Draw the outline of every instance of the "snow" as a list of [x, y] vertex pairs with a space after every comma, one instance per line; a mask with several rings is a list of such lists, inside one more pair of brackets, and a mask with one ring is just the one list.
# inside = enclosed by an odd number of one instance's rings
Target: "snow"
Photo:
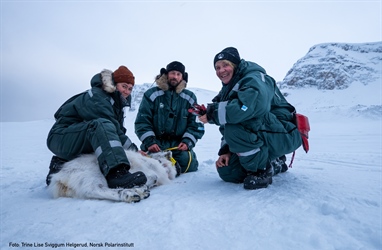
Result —
[[[69, 198], [52, 199], [46, 189], [45, 179], [52, 154], [46, 147], [46, 136], [54, 121], [48, 120], [15, 123], [11, 122], [1, 122], [1, 172], [0, 176], [1, 194], [1, 243], [0, 249], [90, 249], [93, 242], [102, 245], [97, 249], [125, 249], [131, 247], [138, 249], [332, 249], [382, 249], [382, 223], [381, 118], [381, 82], [366, 85], [354, 83], [349, 89], [326, 91], [310, 88], [283, 90], [288, 93], [287, 99], [302, 113], [308, 116], [311, 124], [310, 141], [310, 150], [307, 155], [302, 148], [298, 149], [291, 169], [274, 177], [273, 184], [262, 190], [244, 190], [242, 185], [223, 182], [218, 176], [214, 164], [220, 142], [218, 126], [206, 125], [206, 134], [198, 143], [195, 149], [200, 164], [198, 172], [184, 174], [174, 180], [171, 184], [154, 188], [149, 198], [138, 203], [131, 204], [97, 200], [81, 200]], [[197, 96], [200, 104], [209, 102], [216, 93], [211, 91], [191, 88]], [[126, 121], [127, 133], [136, 143], [133, 126], [136, 111], [127, 113]], [[368, 107], [359, 110], [353, 107]], [[105, 245], [108, 243], [121, 245]], [[86, 243], [86, 247], [79, 246]]]

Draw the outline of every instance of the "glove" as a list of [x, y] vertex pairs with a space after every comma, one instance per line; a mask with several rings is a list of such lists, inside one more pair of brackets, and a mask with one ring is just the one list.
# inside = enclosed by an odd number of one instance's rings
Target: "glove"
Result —
[[188, 112], [193, 114], [197, 116], [201, 116], [205, 114], [206, 114], [207, 109], [206, 108], [204, 105], [205, 104], [199, 105], [195, 103], [192, 107], [188, 109]]

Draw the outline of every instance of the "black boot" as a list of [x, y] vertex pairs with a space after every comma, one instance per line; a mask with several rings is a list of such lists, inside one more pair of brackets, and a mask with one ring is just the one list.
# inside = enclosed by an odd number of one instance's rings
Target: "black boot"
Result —
[[281, 164], [282, 166], [281, 171], [282, 173], [287, 171], [289, 167], [288, 166], [286, 163], [286, 159], [287, 160], [285, 155], [282, 156], [278, 158], [282, 163]]
[[270, 163], [273, 168], [273, 174], [276, 175], [281, 172], [282, 167], [281, 164], [281, 160], [280, 162], [278, 158], [275, 159], [270, 162]]
[[67, 161], [54, 155], [51, 160], [49, 168], [49, 172], [46, 178], [46, 184], [49, 185], [51, 181], [51, 175], [59, 172], [62, 168], [64, 163], [67, 162]]
[[133, 173], [129, 173], [130, 166], [126, 164], [122, 164], [110, 170], [106, 177], [107, 182], [109, 187], [112, 188], [132, 188], [136, 186], [141, 186], [147, 183], [147, 179], [144, 173], [140, 171]]
[[273, 168], [274, 174], [275, 175], [279, 173], [282, 173], [287, 171], [288, 169], [288, 167], [286, 163], [286, 156], [284, 155], [282, 156], [277, 158], [271, 161], [271, 164]]
[[244, 189], [248, 189], [250, 190], [264, 188], [268, 187], [268, 185], [272, 184], [273, 168], [269, 162], [265, 170], [258, 170], [257, 172], [249, 174], [244, 180]]

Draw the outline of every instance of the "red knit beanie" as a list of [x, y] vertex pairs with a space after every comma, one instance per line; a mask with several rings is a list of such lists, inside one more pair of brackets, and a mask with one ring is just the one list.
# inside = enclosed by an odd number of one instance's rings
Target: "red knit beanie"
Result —
[[113, 75], [114, 81], [115, 84], [123, 82], [134, 85], [135, 83], [135, 78], [133, 74], [127, 67], [122, 65], [118, 69], [114, 71]]

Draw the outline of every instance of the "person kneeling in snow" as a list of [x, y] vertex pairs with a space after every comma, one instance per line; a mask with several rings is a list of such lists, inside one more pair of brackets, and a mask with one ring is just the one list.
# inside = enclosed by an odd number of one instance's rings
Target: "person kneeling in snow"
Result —
[[244, 189], [252, 189], [265, 188], [272, 183], [272, 176], [280, 172], [285, 172], [288, 168], [285, 163], [285, 154], [291, 153], [301, 146], [301, 136], [293, 121], [295, 108], [287, 102], [276, 85], [275, 80], [266, 74], [265, 70], [258, 64], [241, 59], [236, 48], [228, 47], [217, 54], [214, 58], [214, 66], [217, 76], [222, 82], [222, 87], [219, 93], [207, 107], [206, 114], [199, 116], [201, 122], [219, 125], [222, 136], [221, 147], [218, 153], [219, 157], [216, 163], [218, 174], [224, 181], [236, 183], [244, 183]]
[[157, 86], [150, 88], [144, 93], [135, 122], [135, 133], [142, 143], [140, 147], [143, 151], [156, 152], [167, 150], [172, 150], [172, 156], [179, 165], [178, 174], [197, 171], [199, 162], [193, 149], [198, 141], [204, 134], [204, 124], [198, 121], [195, 116], [186, 111], [194, 104], [198, 102], [194, 93], [187, 89], [188, 74], [185, 70], [185, 66], [181, 62], [173, 61], [166, 66], [166, 68], [161, 68], [160, 73], [155, 79]]
[[131, 188], [135, 186], [141, 186], [145, 184], [147, 179], [143, 172], [129, 173], [130, 165], [124, 150], [127, 149], [137, 151], [137, 147], [129, 138], [125, 133], [127, 129], [123, 126], [124, 116], [123, 108], [129, 105], [129, 97], [133, 88], [135, 79], [131, 71], [126, 66], [121, 66], [113, 72], [106, 69], [92, 77], [91, 82], [91, 89], [76, 95], [67, 100], [57, 111], [54, 116], [56, 120], [48, 135], [47, 142], [48, 148], [55, 154], [52, 158], [48, 175], [46, 179], [47, 186], [50, 184], [51, 174], [57, 173], [61, 168], [62, 164], [77, 157], [81, 154], [95, 153], [100, 167], [101, 172], [105, 175], [109, 188]]

